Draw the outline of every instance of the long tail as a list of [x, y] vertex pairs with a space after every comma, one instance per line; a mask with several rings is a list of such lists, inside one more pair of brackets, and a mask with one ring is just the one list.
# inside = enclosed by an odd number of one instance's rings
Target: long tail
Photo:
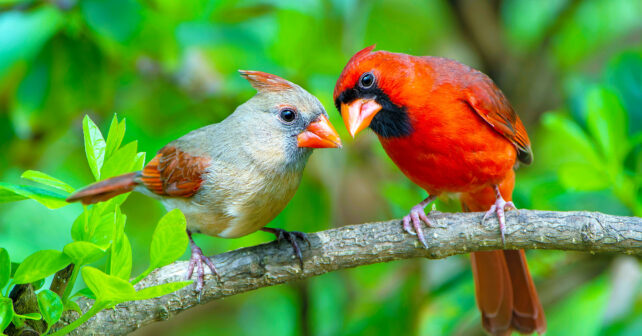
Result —
[[69, 197], [66, 201], [69, 202], [81, 201], [84, 205], [92, 204], [108, 200], [121, 194], [132, 191], [137, 186], [136, 177], [140, 172], [134, 172], [110, 178], [90, 185], [82, 189], [77, 191]]
[[[493, 335], [510, 335], [513, 330], [527, 334], [535, 332], [542, 333], [546, 332], [546, 322], [544, 312], [527, 266], [524, 250], [495, 250], [497, 251], [476, 252], [471, 254], [472, 269], [474, 275], [477, 304], [481, 312], [482, 322], [484, 329]], [[487, 211], [495, 201], [494, 191], [490, 187], [474, 193], [462, 194], [461, 200], [464, 211]], [[503, 196], [507, 200], [511, 200], [514, 183], [514, 173], [512, 173], [499, 185]]]

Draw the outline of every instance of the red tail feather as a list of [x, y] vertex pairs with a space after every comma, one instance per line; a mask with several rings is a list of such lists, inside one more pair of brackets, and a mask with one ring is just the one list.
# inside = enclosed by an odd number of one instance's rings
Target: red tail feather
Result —
[[[526, 334], [536, 333], [544, 333], [546, 329], [545, 315], [528, 268], [523, 250], [498, 250], [471, 253], [471, 259], [474, 278], [477, 303], [481, 313], [483, 328], [493, 335], [510, 335], [513, 330]], [[461, 200], [464, 211], [486, 211], [494, 203], [494, 191], [490, 188], [473, 193], [462, 194]], [[507, 200], [511, 199], [514, 180], [514, 175], [510, 174], [500, 185], [501, 193]]]
[[76, 192], [67, 198], [67, 202], [81, 201], [84, 205], [92, 204], [108, 200], [121, 194], [132, 191], [138, 183], [134, 180], [138, 173], [136, 172], [126, 174], [110, 178], [90, 185]]

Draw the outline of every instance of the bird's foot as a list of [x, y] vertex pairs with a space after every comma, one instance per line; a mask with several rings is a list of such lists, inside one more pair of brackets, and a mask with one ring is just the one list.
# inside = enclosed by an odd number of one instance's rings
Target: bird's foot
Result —
[[191, 233], [188, 232], [189, 240], [190, 240], [191, 256], [188, 268], [186, 280], [191, 279], [193, 274], [194, 270], [196, 270], [196, 286], [195, 291], [200, 294], [203, 288], [204, 284], [204, 277], [205, 273], [203, 264], [207, 265], [210, 270], [212, 274], [216, 276], [218, 281], [220, 282], [220, 278], [219, 274], [214, 265], [210, 259], [204, 255], [200, 247], [198, 247], [191, 237]]
[[[431, 202], [436, 198], [432, 196], [428, 196], [425, 200], [411, 208], [409, 214], [403, 217], [403, 227], [405, 231], [412, 235], [416, 235], [421, 243], [427, 248], [427, 243], [425, 237], [423, 233], [422, 226], [421, 222], [425, 223], [425, 225], [429, 227], [433, 225], [425, 213], [424, 208]], [[410, 229], [414, 229], [414, 232]]]
[[484, 215], [482, 221], [482, 225], [486, 220], [486, 219], [495, 214], [497, 215], [501, 234], [502, 244], [505, 244], [505, 211], [510, 210], [517, 210], [517, 209], [512, 201], [505, 201], [501, 195], [499, 191], [498, 187], [495, 186], [497, 197], [495, 203]]
[[311, 244], [306, 233], [297, 231], [287, 231], [282, 229], [276, 228], [269, 228], [265, 227], [260, 230], [274, 234], [279, 242], [285, 239], [290, 243], [293, 248], [296, 255], [300, 263], [301, 270], [303, 271], [304, 265], [302, 254], [301, 250], [298, 243], [296, 239], [298, 238], [306, 242], [309, 248]]

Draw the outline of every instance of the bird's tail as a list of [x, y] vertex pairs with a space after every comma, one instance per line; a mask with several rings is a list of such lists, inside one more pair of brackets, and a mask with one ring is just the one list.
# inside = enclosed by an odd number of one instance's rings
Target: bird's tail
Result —
[[[483, 327], [492, 335], [510, 335], [513, 330], [527, 334], [535, 332], [542, 333], [546, 332], [546, 322], [544, 312], [527, 266], [524, 250], [496, 250], [492, 251], [475, 252], [471, 254], [472, 269], [474, 278], [477, 304], [480, 309]], [[461, 201], [464, 211], [487, 211], [495, 203], [495, 192], [489, 187], [474, 193], [461, 194]], [[512, 171], [500, 185], [501, 194], [507, 201], [511, 200], [514, 183], [514, 174]]]
[[139, 172], [130, 173], [110, 178], [90, 185], [72, 194], [66, 201], [69, 202], [81, 201], [85, 205], [106, 201], [118, 195], [132, 191], [138, 184], [136, 178]]

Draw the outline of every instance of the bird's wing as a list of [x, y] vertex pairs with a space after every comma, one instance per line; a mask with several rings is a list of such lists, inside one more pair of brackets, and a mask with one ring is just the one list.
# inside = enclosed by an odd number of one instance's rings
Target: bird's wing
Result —
[[177, 197], [192, 197], [199, 189], [203, 181], [202, 176], [209, 164], [210, 159], [200, 156], [193, 156], [173, 146], [166, 146], [160, 150], [156, 156], [143, 168], [141, 179], [143, 185], [156, 194]]
[[466, 104], [499, 133], [505, 137], [515, 145], [518, 153], [518, 159], [525, 164], [531, 164], [533, 157], [528, 136], [523, 124], [504, 95], [486, 75], [481, 74], [464, 90], [465, 96], [464, 100]]

